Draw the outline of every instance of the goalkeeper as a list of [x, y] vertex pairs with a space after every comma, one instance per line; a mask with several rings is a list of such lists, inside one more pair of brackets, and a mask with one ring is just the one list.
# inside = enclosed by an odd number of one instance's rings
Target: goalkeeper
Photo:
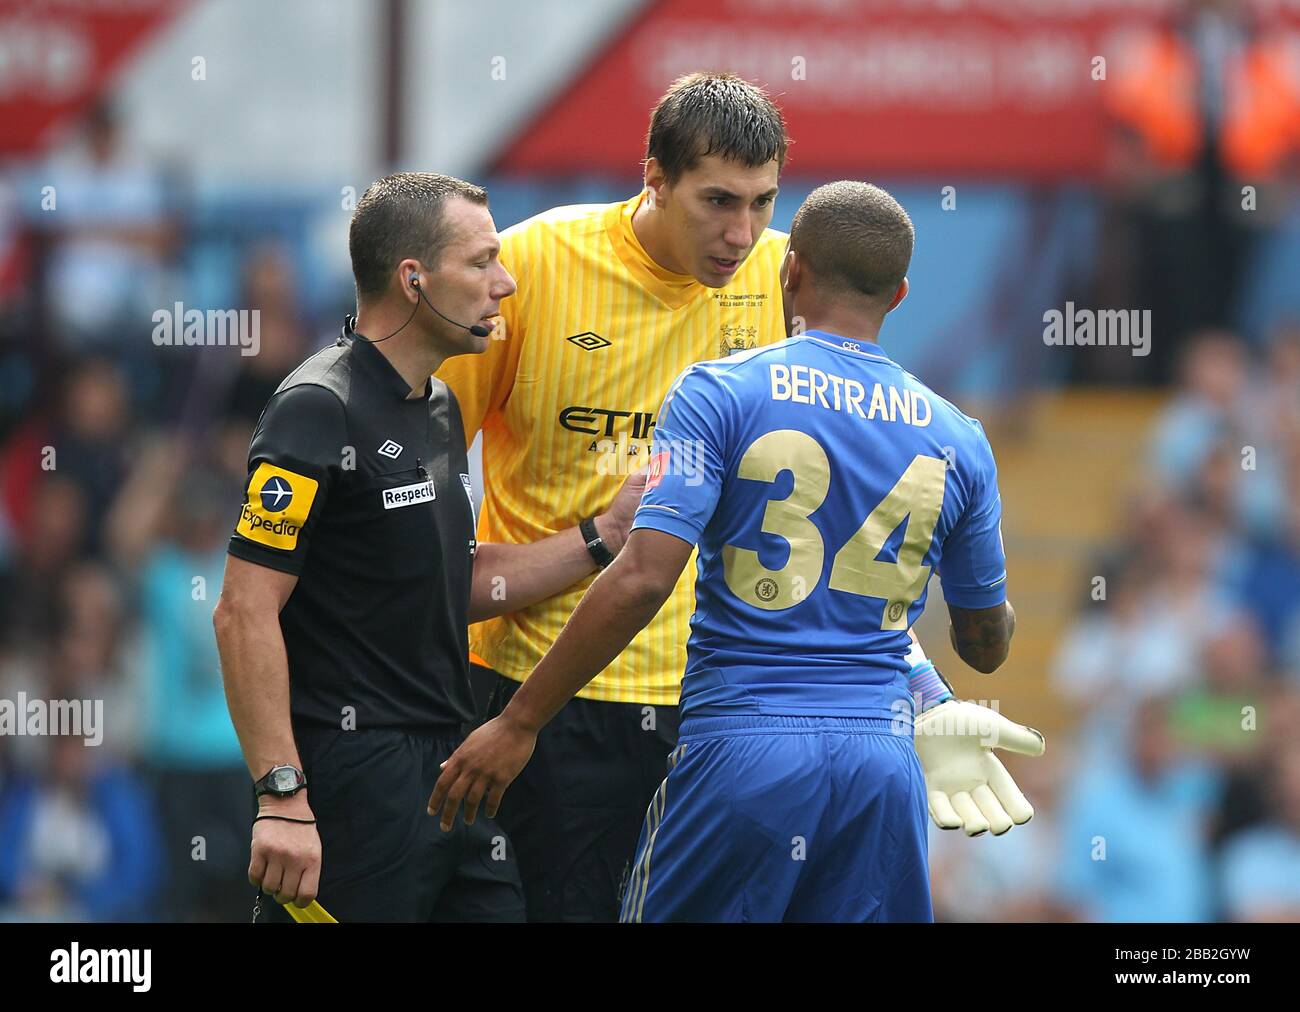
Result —
[[931, 920], [925, 811], [943, 827], [1000, 833], [1031, 818], [1033, 810], [989, 749], [994, 745], [1038, 755], [1043, 737], [984, 708], [950, 699], [937, 676], [913, 743], [910, 626], [924, 608], [929, 573], [940, 567], [957, 651], [972, 666], [989, 673], [1004, 661], [1014, 627], [1000, 531], [1001, 508], [992, 453], [981, 426], [893, 363], [875, 344], [886, 314], [904, 299], [914, 236], [911, 221], [892, 196], [868, 184], [840, 182], [814, 190], [795, 217], [781, 274], [788, 333], [797, 317], [811, 328], [776, 345], [687, 368], [670, 389], [659, 414], [645, 493], [624, 550], [587, 592], [564, 630], [503, 712], [468, 738], [445, 764], [429, 804], [447, 828], [463, 802], [470, 823], [485, 800], [489, 817], [531, 755], [539, 729], [656, 615], [698, 544], [697, 603], [682, 686], [680, 736], [665, 780], [649, 805], [622, 908], [622, 920]]

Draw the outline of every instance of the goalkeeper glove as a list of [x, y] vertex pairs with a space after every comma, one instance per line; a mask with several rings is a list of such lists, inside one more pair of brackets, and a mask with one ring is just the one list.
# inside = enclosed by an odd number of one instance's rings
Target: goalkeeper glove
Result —
[[914, 743], [925, 775], [930, 815], [941, 829], [964, 829], [968, 836], [977, 836], [989, 830], [998, 836], [1031, 820], [1034, 810], [991, 748], [997, 747], [1028, 756], [1043, 755], [1046, 741], [1040, 732], [1007, 719], [994, 710], [974, 703], [951, 699], [921, 713], [915, 720]]

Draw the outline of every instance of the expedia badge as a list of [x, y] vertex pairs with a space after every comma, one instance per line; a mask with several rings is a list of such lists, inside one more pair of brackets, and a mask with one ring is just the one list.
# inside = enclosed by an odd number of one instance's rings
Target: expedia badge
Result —
[[319, 485], [315, 480], [264, 462], [258, 466], [249, 482], [246, 498], [236, 530], [239, 535], [251, 541], [281, 550], [292, 551], [296, 548], [298, 536], [308, 516]]

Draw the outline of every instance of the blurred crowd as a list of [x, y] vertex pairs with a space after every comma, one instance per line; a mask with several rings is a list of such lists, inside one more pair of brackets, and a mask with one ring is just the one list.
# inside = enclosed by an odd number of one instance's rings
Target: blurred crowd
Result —
[[246, 249], [238, 306], [260, 311], [261, 353], [244, 357], [237, 347], [171, 347], [154, 344], [152, 312], [183, 296], [187, 248], [184, 207], [167, 173], [124, 152], [110, 113], [96, 111], [77, 150], [42, 169], [59, 213], [28, 218], [10, 239], [9, 283], [0, 294], [0, 699], [103, 699], [103, 744], [87, 748], [79, 737], [0, 735], [0, 919], [251, 919], [252, 896], [245, 879], [252, 800], [248, 777], [227, 711], [211, 624], [235, 510], [242, 497], [248, 443], [261, 408], [285, 374], [319, 343], [299, 309], [287, 253], [272, 244]]
[[[1246, 310], [1251, 275], [1268, 276], [1270, 243], [1290, 208], [1300, 161], [1300, 69], [1294, 47], [1243, 5], [1222, 0], [1189, 0], [1172, 8], [1166, 21], [1124, 36], [1103, 99], [1112, 129], [1093, 293], [1102, 305], [1149, 308], [1155, 325], [1150, 358], [1078, 354], [1074, 375], [1093, 382], [1144, 381], [1171, 385], [1170, 399], [1146, 440], [1142, 486], [1099, 490], [1099, 499], [1123, 500], [1124, 530], [1087, 573], [1089, 590], [1044, 682], [1077, 718], [1072, 734], [1053, 738], [1043, 759], [1007, 762], [1036, 808], [1035, 820], [992, 845], [932, 833], [936, 915], [950, 919], [1154, 921], [1300, 920], [1300, 548], [1300, 328], [1276, 325], [1265, 341], [1252, 345], [1230, 329]], [[1294, 278], [1277, 289], [1294, 296]]]
[[1300, 329], [1281, 329], [1259, 354], [1227, 331], [1202, 331], [1186, 342], [1173, 395], [1146, 439], [1144, 481], [1125, 503], [1126, 526], [1108, 553], [1096, 562], [1074, 625], [1059, 647], [1049, 685], [1078, 717], [1072, 734], [1052, 739], [1044, 758], [1008, 763], [1036, 807], [1035, 819], [993, 845], [933, 834], [936, 913], [950, 919], [1154, 921], [1300, 920], [1300, 627]]

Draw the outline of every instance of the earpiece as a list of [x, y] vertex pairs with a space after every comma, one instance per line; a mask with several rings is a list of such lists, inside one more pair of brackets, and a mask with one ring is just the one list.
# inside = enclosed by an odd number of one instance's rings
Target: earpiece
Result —
[[478, 337], [486, 337], [491, 335], [492, 329], [480, 323], [470, 326], [451, 319], [434, 307], [421, 288], [421, 280], [419, 274], [414, 272], [408, 276], [408, 283], [418, 296], [417, 302], [411, 315], [398, 331], [371, 343], [377, 343], [392, 337], [407, 325], [418, 311], [421, 300], [425, 302], [434, 313], [452, 325], [465, 330]]

